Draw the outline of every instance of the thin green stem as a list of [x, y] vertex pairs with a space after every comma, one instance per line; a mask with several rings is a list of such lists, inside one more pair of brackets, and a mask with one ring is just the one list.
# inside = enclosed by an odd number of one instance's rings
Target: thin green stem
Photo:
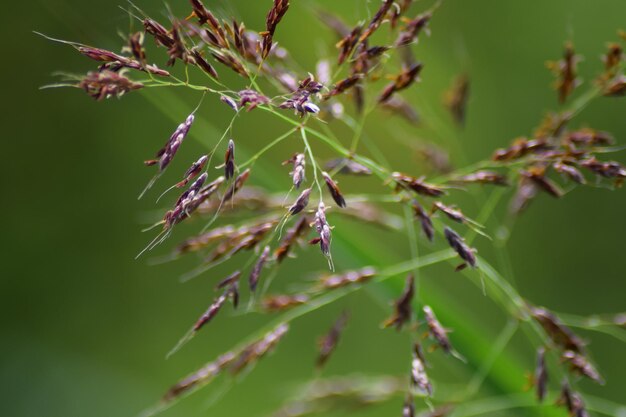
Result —
[[313, 167], [314, 177], [314, 181], [317, 186], [319, 193], [319, 199], [321, 203], [322, 201], [323, 193], [321, 184], [318, 177], [318, 168], [319, 170], [318, 164], [314, 156], [310, 145], [307, 138], [305, 129], [303, 126], [300, 130], [303, 142], [310, 159]]

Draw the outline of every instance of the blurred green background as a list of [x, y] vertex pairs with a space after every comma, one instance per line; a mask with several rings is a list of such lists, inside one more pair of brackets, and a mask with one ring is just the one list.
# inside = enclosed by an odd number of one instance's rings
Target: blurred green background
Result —
[[[134, 256], [150, 238], [139, 231], [154, 215], [153, 194], [139, 203], [135, 197], [151, 175], [142, 163], [198, 103], [199, 94], [185, 91], [133, 93], [119, 100], [97, 103], [76, 89], [38, 90], [54, 80], [53, 71], [86, 72], [95, 66], [71, 48], [44, 40], [32, 30], [117, 51], [122, 42], [117, 33], [128, 31], [128, 18], [118, 1], [44, 0], [32, 2], [8, 2], [1, 16], [4, 48], [2, 71], [3, 87], [3, 252], [0, 297], [2, 332], [0, 347], [0, 416], [133, 416], [156, 401], [171, 383], [227, 349], [269, 319], [264, 316], [227, 318], [225, 314], [172, 359], [164, 360], [164, 355], [210, 302], [215, 281], [236, 267], [238, 260], [184, 285], [177, 278], [195, 265], [194, 259], [150, 267], [151, 256], [135, 261]], [[451, 123], [441, 105], [441, 95], [455, 75], [467, 71], [472, 82], [467, 125], [457, 138], [428, 136], [428, 131], [397, 122], [391, 132], [379, 114], [368, 125], [369, 136], [404, 170], [417, 173], [419, 167], [392, 138], [432, 140], [442, 146], [456, 145], [451, 157], [454, 165], [481, 160], [517, 136], [530, 134], [546, 111], [558, 107], [545, 61], [560, 58], [564, 41], [571, 39], [584, 59], [579, 69], [587, 87], [601, 66], [600, 55], [619, 28], [626, 28], [626, 3], [622, 0], [487, 1], [448, 0], [432, 20], [432, 37], [421, 37], [417, 55], [425, 64], [422, 80], [407, 96], [419, 100], [424, 114], [435, 114]], [[626, 310], [626, 265], [623, 238], [626, 231], [626, 191], [579, 188], [559, 202], [542, 195], [516, 224], [508, 247], [518, 291], [532, 302], [571, 314], [611, 314]], [[352, 322], [323, 375], [406, 373], [409, 359], [407, 337], [378, 327], [390, 310], [375, 297], [385, 291], [395, 297], [405, 278], [397, 277], [394, 291], [387, 287], [359, 293], [297, 321], [276, 354], [267, 359], [209, 410], [207, 403], [227, 383], [221, 382], [172, 408], [166, 416], [263, 416], [278, 406], [298, 385], [312, 377], [316, 340], [344, 306], [352, 310]], [[450, 337], [481, 358], [506, 321], [505, 314], [464, 277], [445, 265], [424, 270], [422, 293], [441, 315], [472, 326]], [[320, 7], [338, 12], [350, 22], [364, 19], [377, 2], [295, 0], [276, 36], [302, 68], [312, 71], [319, 56], [332, 48], [335, 39], [312, 17], [311, 8]], [[626, 405], [626, 346], [605, 334], [580, 332], [590, 342], [593, 356], [608, 382], [604, 388], [582, 382], [585, 392]], [[379, 254], [367, 263], [383, 264], [409, 256], [403, 235], [386, 235], [345, 222], [352, 234], [338, 236], [335, 257], [341, 268], [357, 265], [354, 241]], [[179, 166], [158, 185], [170, 184], [185, 164], [217, 140], [232, 114], [213, 97], [208, 97], [197, 116], [215, 127], [197, 127], [178, 158]], [[603, 99], [591, 104], [573, 124], [611, 131], [621, 145], [626, 137], [626, 101]], [[289, 128], [265, 113], [252, 113], [239, 120], [234, 132], [242, 149], [257, 149]], [[249, 27], [261, 30], [270, 0], [205, 1], [224, 16], [235, 16]], [[289, 178], [275, 165], [300, 147], [299, 143], [285, 143], [281, 152], [259, 163], [253, 183], [287, 189]], [[474, 371], [435, 353], [433, 376], [445, 387], [464, 387]], [[288, 289], [309, 278], [303, 271], [324, 270], [323, 260], [309, 249], [300, 262], [288, 262], [278, 283]], [[532, 346], [520, 336], [513, 338], [507, 352], [525, 369], [533, 368]], [[356, 415], [400, 415], [401, 397], [387, 404]], [[138, 0], [140, 6], [163, 22], [163, 3]], [[485, 240], [477, 240], [477, 248], [496, 266], [497, 258]], [[188, 12], [187, 1], [170, 1], [173, 11]], [[484, 395], [498, 394], [498, 385], [487, 381]], [[466, 211], [475, 216], [481, 208], [468, 198]], [[284, 177], [260, 179], [263, 167]], [[526, 382], [520, 376], [515, 387], [521, 390]], [[429, 3], [418, 2], [414, 10], [423, 10]], [[178, 242], [185, 234], [179, 231], [172, 240]], [[423, 246], [422, 254], [436, 250]]]

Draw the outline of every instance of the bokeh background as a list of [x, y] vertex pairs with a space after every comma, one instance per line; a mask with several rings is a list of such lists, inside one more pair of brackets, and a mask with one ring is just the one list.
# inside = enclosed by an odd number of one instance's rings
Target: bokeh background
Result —
[[[54, 71], [85, 72], [95, 66], [72, 49], [33, 35], [32, 30], [117, 51], [122, 42], [117, 33], [128, 31], [129, 19], [118, 1], [45, 0], [4, 3], [0, 29], [4, 40], [2, 66], [2, 151], [3, 217], [0, 293], [0, 414], [4, 416], [133, 416], [156, 401], [172, 382], [213, 358], [269, 320], [264, 316], [227, 318], [225, 314], [171, 360], [163, 357], [211, 300], [214, 281], [236, 266], [236, 261], [184, 285], [177, 278], [195, 265], [195, 259], [151, 267], [151, 255], [136, 261], [134, 257], [150, 237], [139, 231], [156, 215], [152, 196], [138, 203], [136, 196], [151, 175], [142, 163], [198, 103], [199, 94], [182, 91], [137, 93], [98, 104], [77, 89], [38, 90], [54, 80]], [[448, 0], [434, 16], [431, 38], [422, 37], [417, 52], [424, 64], [423, 81], [407, 94], [421, 104], [426, 124], [430, 113], [450, 123], [441, 104], [441, 95], [455, 75], [468, 71], [472, 83], [466, 128], [452, 137], [399, 122], [384, 125], [384, 117], [374, 116], [367, 128], [371, 139], [380, 145], [390, 160], [418, 172], [420, 161], [409, 158], [401, 140], [430, 140], [444, 147], [454, 146], [451, 156], [454, 165], [481, 160], [516, 136], [530, 134], [546, 111], [559, 108], [545, 61], [560, 58], [564, 41], [573, 39], [577, 52], [585, 57], [579, 68], [587, 87], [600, 67], [606, 42], [615, 40], [617, 29], [626, 27], [626, 4], [622, 0], [474, 1]], [[558, 311], [581, 315], [611, 314], [626, 310], [626, 265], [624, 248], [626, 192], [587, 187], [567, 195], [561, 202], [542, 195], [515, 225], [508, 249], [517, 288], [525, 298]], [[267, 359], [209, 408], [210, 401], [229, 385], [223, 381], [168, 410], [167, 416], [263, 416], [275, 408], [314, 373], [315, 341], [344, 307], [352, 311], [352, 323], [324, 375], [381, 374], [403, 375], [409, 365], [407, 336], [380, 330], [379, 323], [389, 314], [383, 297], [397, 295], [404, 277], [397, 277], [393, 286], [375, 287], [297, 321], [276, 354]], [[462, 327], [450, 336], [473, 358], [482, 358], [506, 321], [504, 313], [474, 285], [447, 265], [424, 270], [421, 293], [444, 317]], [[317, 7], [336, 11], [350, 22], [365, 18], [376, 2], [295, 0], [276, 37], [305, 69], [312, 70], [319, 56], [333, 50], [334, 37], [319, 25], [311, 11]], [[335, 258], [346, 267], [361, 263], [355, 242], [367, 250], [367, 263], [383, 265], [409, 256], [403, 235], [388, 235], [347, 222], [336, 244]], [[605, 387], [582, 383], [585, 392], [626, 405], [626, 345], [607, 335], [582, 331], [607, 382]], [[227, 108], [210, 96], [197, 115], [208, 123], [199, 124], [179, 158], [180, 168], [218, 138], [232, 116]], [[626, 136], [626, 101], [603, 99], [587, 107], [575, 123], [613, 132], [621, 144]], [[265, 114], [250, 114], [239, 120], [234, 131], [242, 151], [258, 149], [287, 128]], [[270, 0], [205, 1], [224, 16], [232, 15], [260, 31]], [[444, 388], [464, 387], [476, 370], [435, 354], [433, 373]], [[288, 288], [310, 278], [304, 271], [323, 270], [323, 261], [309, 250], [300, 262], [288, 262], [276, 285]], [[252, 181], [284, 190], [289, 180], [276, 164], [299, 146], [292, 142], [257, 166], [260, 172], [284, 174]], [[484, 385], [483, 396], [496, 395], [506, 386], [522, 391], [525, 380], [501, 363]], [[532, 369], [534, 360], [527, 338], [515, 336], [506, 355], [524, 369]], [[380, 406], [357, 415], [400, 415], [401, 397]], [[138, 0], [140, 6], [162, 21], [166, 7], [160, 2]], [[477, 248], [496, 265], [498, 259], [486, 241], [477, 240]], [[170, 1], [172, 10], [187, 13], [187, 1]], [[475, 216], [481, 205], [469, 198], [466, 211]], [[530, 415], [517, 409], [500, 415]], [[414, 10], [425, 9], [429, 3], [419, 1]], [[160, 185], [174, 180], [171, 173]]]

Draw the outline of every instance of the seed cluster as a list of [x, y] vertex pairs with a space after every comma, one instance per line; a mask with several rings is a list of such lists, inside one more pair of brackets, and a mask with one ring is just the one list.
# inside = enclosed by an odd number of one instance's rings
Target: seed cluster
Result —
[[[429, 30], [439, 4], [415, 14], [413, 0], [377, 0], [370, 18], [353, 26], [322, 9], [315, 12], [337, 37], [337, 57], [323, 56], [311, 72], [299, 68], [283, 46], [280, 27], [290, 8], [290, 0], [273, 0], [262, 31], [254, 31], [241, 22], [216, 15], [199, 0], [190, 0], [188, 13], [163, 25], [133, 5], [132, 16], [140, 16], [142, 31], [129, 33], [121, 54], [77, 43], [64, 42], [100, 65], [71, 84], [99, 100], [153, 87], [185, 87], [203, 94], [199, 105], [179, 124], [153, 158], [144, 163], [157, 171], [143, 193], [147, 192], [168, 169], [183, 173], [167, 191], [180, 189], [159, 223], [162, 229], [145, 250], [152, 250], [173, 234], [183, 220], [212, 218], [198, 234], [182, 241], [170, 255], [175, 259], [194, 252], [202, 264], [185, 277], [200, 275], [220, 263], [232, 262], [237, 267], [217, 284], [208, 307], [194, 323], [175, 351], [201, 330], [206, 331], [231, 301], [235, 309], [242, 298], [249, 297], [249, 310], [271, 314], [285, 312], [286, 321], [211, 362], [171, 387], [162, 400], [167, 405], [227, 371], [237, 376], [272, 351], [290, 328], [288, 322], [325, 304], [326, 297], [335, 300], [375, 281], [407, 277], [383, 325], [406, 333], [425, 332], [424, 341], [411, 337], [411, 358], [407, 348], [408, 388], [405, 377], [357, 387], [350, 381], [318, 380], [307, 398], [279, 411], [278, 416], [300, 416], [326, 410], [348, 399], [365, 406], [399, 394], [405, 397], [402, 416], [416, 416], [415, 396], [434, 397], [434, 387], [422, 345], [461, 359], [433, 308], [423, 302], [418, 280], [415, 228], [421, 229], [426, 244], [448, 246], [442, 253], [462, 259], [457, 271], [469, 266], [467, 275], [480, 274], [483, 266], [471, 234], [461, 233], [466, 229], [485, 235], [468, 207], [458, 208], [458, 194], [478, 185], [516, 188], [510, 203], [511, 214], [518, 215], [541, 193], [562, 199], [575, 186], [608, 183], [618, 188], [626, 177], [626, 168], [618, 162], [603, 159], [603, 154], [613, 150], [614, 138], [607, 132], [574, 125], [585, 95], [576, 100], [580, 57], [569, 42], [560, 61], [548, 65], [554, 71], [559, 102], [572, 106], [562, 112], [548, 115], [530, 136], [514, 139], [509, 146], [495, 151], [491, 158], [466, 169], [455, 169], [455, 159], [438, 145], [409, 145], [429, 169], [416, 174], [396, 171], [381, 156], [374, 139], [365, 130], [365, 118], [379, 110], [397, 115], [415, 126], [422, 122], [420, 114], [409, 99], [427, 63], [418, 60], [413, 47]], [[557, 351], [559, 365], [574, 375], [604, 383], [580, 339], [549, 310], [529, 305], [514, 318], [529, 317], [542, 335], [533, 380], [539, 402], [550, 396], [549, 355]], [[333, 259], [353, 237], [349, 229], [342, 229], [341, 217], [411, 235], [412, 259], [395, 267], [346, 267], [346, 259], [337, 259], [338, 272]], [[207, 116], [202, 107], [204, 96], [213, 96], [234, 111], [232, 122], [213, 148], [178, 166], [185, 152], [179, 152], [197, 119]], [[332, 272], [317, 275], [313, 282], [291, 293], [266, 294], [281, 266], [308, 251], [307, 244], [319, 246], [317, 262], [327, 261]], [[247, 139], [233, 134], [233, 123], [254, 109], [254, 115], [272, 115], [294, 126], [292, 130], [267, 145], [261, 134], [253, 142], [262, 142], [261, 151], [244, 161]], [[602, 59], [602, 72], [595, 81], [593, 98], [626, 96], [626, 79], [622, 44], [612, 43]], [[462, 72], [444, 95], [444, 105], [459, 130], [471, 116], [470, 74]], [[319, 340], [316, 367], [323, 368], [337, 349], [349, 316], [345, 311]], [[293, 148], [278, 156], [291, 172], [262, 179], [254, 163], [286, 138]], [[559, 401], [573, 417], [587, 415], [583, 398], [567, 382], [562, 385]], [[151, 39], [164, 56], [168, 72], [153, 64], [144, 41]], [[223, 85], [219, 74], [225, 67], [244, 80], [238, 87]], [[338, 123], [351, 129], [354, 137], [349, 149], [335, 135]], [[323, 142], [335, 152], [328, 160], [319, 160], [316, 150]], [[357, 181], [369, 192], [380, 185], [386, 191], [375, 194], [355, 194]], [[423, 415], [445, 416], [452, 408], [443, 406]], [[214, 155], [224, 155], [223, 164], [213, 168], [210, 163]], [[277, 185], [274, 193], [254, 185], [263, 182]], [[304, 276], [308, 262], [299, 261], [298, 270]], [[240, 288], [241, 277], [247, 277], [247, 288]], [[132, 74], [150, 78], [133, 82]], [[436, 306], [441, 317], [446, 318], [444, 307]], [[615, 326], [623, 325], [623, 318], [615, 317]], [[195, 127], [192, 136], [204, 134]], [[395, 212], [405, 209], [405, 219]]]

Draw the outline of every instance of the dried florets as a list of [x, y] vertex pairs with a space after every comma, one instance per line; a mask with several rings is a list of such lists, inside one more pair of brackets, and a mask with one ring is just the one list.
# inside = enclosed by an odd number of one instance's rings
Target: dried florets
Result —
[[431, 307], [429, 306], [424, 306], [423, 310], [425, 317], [426, 323], [428, 327], [430, 336], [436, 341], [438, 345], [444, 352], [448, 353], [452, 353], [452, 346], [447, 335], [448, 331], [441, 324], [436, 317]]
[[398, 38], [395, 43], [396, 46], [402, 46], [407, 45], [413, 42], [418, 40], [418, 37], [421, 31], [427, 29], [427, 25], [432, 17], [432, 13], [426, 13], [416, 17], [415, 19], [409, 21], [404, 29], [400, 34]]
[[531, 307], [530, 314], [544, 329], [553, 342], [564, 349], [579, 353], [584, 352], [584, 342], [577, 336], [552, 313], [545, 308], [535, 307]]
[[465, 266], [465, 263], [468, 264], [472, 267], [477, 267], [476, 258], [474, 252], [475, 250], [467, 245], [462, 237], [450, 228], [446, 227], [444, 230], [444, 234], [449, 244], [454, 250], [465, 262], [464, 264], [460, 265], [457, 269]]
[[407, 278], [404, 290], [400, 297], [394, 302], [394, 315], [386, 321], [385, 320], [384, 327], [395, 326], [397, 330], [401, 330], [404, 325], [411, 320], [412, 312], [411, 304], [415, 290], [415, 279], [413, 274], [410, 274]]
[[411, 388], [416, 395], [421, 395], [432, 396], [433, 388], [426, 372], [426, 363], [424, 359], [423, 353], [419, 344], [415, 343], [413, 349], [413, 356], [411, 368], [410, 379]]
[[174, 157], [183, 141], [186, 137], [195, 119], [194, 113], [188, 116], [184, 122], [179, 125], [162, 148], [156, 153], [156, 157], [160, 159], [150, 160], [145, 162], [146, 165], [153, 165], [158, 163], [160, 171], [163, 171], [167, 167]]
[[239, 92], [240, 101], [239, 102], [239, 107], [244, 107], [249, 104], [247, 111], [250, 111], [260, 105], [266, 105], [271, 101], [266, 97], [256, 91], [247, 89], [248, 90], [243, 90]]
[[331, 228], [326, 219], [325, 206], [323, 202], [320, 202], [317, 210], [315, 216], [315, 227], [319, 237], [319, 242], [321, 251], [326, 257], [330, 257], [331, 232]]
[[406, 68], [399, 74], [395, 77], [395, 81], [387, 85], [381, 94], [378, 99], [379, 103], [384, 103], [390, 99], [394, 93], [406, 89], [418, 79], [418, 76], [424, 66], [420, 63], [414, 63], [410, 67]]
[[545, 356], [545, 350], [543, 347], [538, 349], [537, 354], [537, 362], [534, 377], [534, 383], [536, 388], [536, 392], [537, 398], [539, 402], [543, 402], [547, 391], [548, 374], [546, 365]]
[[305, 170], [306, 164], [306, 159], [304, 153], [297, 153], [291, 158], [283, 162], [283, 165], [289, 164], [293, 164], [293, 170], [290, 172], [295, 188], [299, 188], [302, 183], [306, 180], [306, 174]]
[[262, 33], [262, 41], [261, 43], [262, 57], [266, 58], [269, 54], [272, 47], [274, 33], [278, 24], [282, 19], [289, 7], [289, 0], [274, 0], [273, 6], [268, 13], [266, 20], [266, 32]]
[[404, 187], [413, 191], [421, 195], [429, 197], [437, 197], [441, 196], [445, 194], [445, 190], [442, 188], [435, 185], [424, 182], [424, 178], [417, 178], [404, 174], [397, 172], [392, 173], [392, 177], [400, 187]]
[[415, 200], [413, 200], [412, 205], [415, 215], [419, 219], [422, 230], [425, 235], [429, 241], [432, 241], [434, 237], [434, 227], [432, 221], [430, 217], [419, 203]]
[[576, 65], [580, 59], [575, 53], [572, 43], [567, 43], [565, 49], [562, 60], [555, 62], [549, 62], [548, 67], [555, 73], [558, 78], [555, 85], [559, 95], [559, 100], [562, 104], [580, 83], [580, 81], [577, 77]]
[[202, 171], [206, 164], [208, 160], [208, 155], [203, 155], [189, 167], [183, 176], [183, 180], [176, 184], [177, 189], [185, 186]]
[[288, 230], [285, 236], [274, 253], [274, 258], [275, 256], [277, 262], [280, 263], [286, 258], [294, 244], [298, 239], [301, 236], [309, 229], [309, 220], [303, 215], [294, 226]]
[[462, 126], [465, 122], [466, 110], [467, 102], [469, 98], [470, 84], [468, 75], [463, 74], [455, 79], [451, 87], [444, 96], [444, 103], [449, 110], [457, 124]]
[[316, 363], [317, 367], [320, 368], [324, 366], [337, 346], [341, 335], [347, 323], [348, 317], [349, 317], [347, 312], [343, 312], [333, 325], [329, 332], [319, 340], [319, 354]]
[[304, 304], [309, 301], [309, 296], [302, 294], [297, 294], [293, 295], [276, 295], [267, 297], [262, 301], [263, 310], [270, 312], [284, 311], [298, 306]]
[[351, 271], [341, 274], [336, 274], [322, 277], [321, 282], [322, 287], [326, 289], [337, 289], [348, 285], [367, 282], [375, 276], [376, 272], [374, 268], [370, 267], [368, 267], [355, 271]]
[[613, 80], [605, 87], [604, 91], [604, 95], [608, 97], [621, 97], [626, 95], [626, 76], [622, 75], [617, 77]]
[[325, 166], [327, 170], [331, 171], [335, 171], [341, 174], [363, 176], [371, 175], [373, 170], [349, 158], [338, 158], [327, 162]]
[[604, 380], [593, 364], [589, 361], [585, 355], [569, 350], [567, 350], [561, 354], [561, 359], [566, 362], [570, 365], [571, 370], [592, 380], [600, 384], [604, 384]]
[[315, 80], [313, 76], [311, 75], [299, 83], [297, 90], [292, 94], [290, 98], [278, 106], [284, 109], [294, 109], [296, 113], [302, 116], [308, 113], [319, 113], [320, 109], [316, 104], [311, 101], [312, 97], [321, 91], [323, 85]]
[[262, 270], [264, 266], [268, 260], [270, 252], [270, 247], [266, 246], [257, 260], [250, 274], [249, 279], [249, 286], [251, 291], [255, 291], [259, 281]]
[[337, 185], [332, 179], [328, 173], [322, 171], [322, 175], [330, 193], [333, 199], [338, 206], [342, 208], [346, 208], [346, 203], [345, 199]]
[[233, 183], [226, 192], [223, 197], [222, 201], [224, 202], [228, 201], [233, 198], [233, 197], [242, 187], [249, 177], [250, 173], [250, 169], [248, 168], [239, 175], [235, 179]]
[[235, 168], [234, 157], [235, 159], [235, 146], [234, 142], [231, 138], [228, 143], [227, 152], [226, 150], [225, 156], [224, 169], [225, 173], [224, 175], [227, 180], [234, 176]]
[[294, 215], [300, 212], [305, 209], [308, 204], [311, 191], [311, 188], [304, 189], [291, 207], [289, 209], [290, 215]]
[[143, 84], [129, 80], [123, 73], [106, 70], [95, 72], [90, 72], [80, 80], [77, 86], [82, 89], [93, 98], [97, 100], [101, 100], [112, 97], [120, 97], [129, 92], [143, 88]]
[[503, 186], [508, 186], [509, 183], [505, 175], [490, 171], [478, 171], [473, 173], [462, 176], [454, 180], [455, 182], [466, 183], [491, 184]]
[[260, 340], [249, 345], [241, 351], [233, 361], [229, 371], [234, 374], [238, 374], [247, 367], [255, 363], [273, 350], [273, 349], [285, 335], [289, 329], [289, 324], [283, 323], [267, 334]]

